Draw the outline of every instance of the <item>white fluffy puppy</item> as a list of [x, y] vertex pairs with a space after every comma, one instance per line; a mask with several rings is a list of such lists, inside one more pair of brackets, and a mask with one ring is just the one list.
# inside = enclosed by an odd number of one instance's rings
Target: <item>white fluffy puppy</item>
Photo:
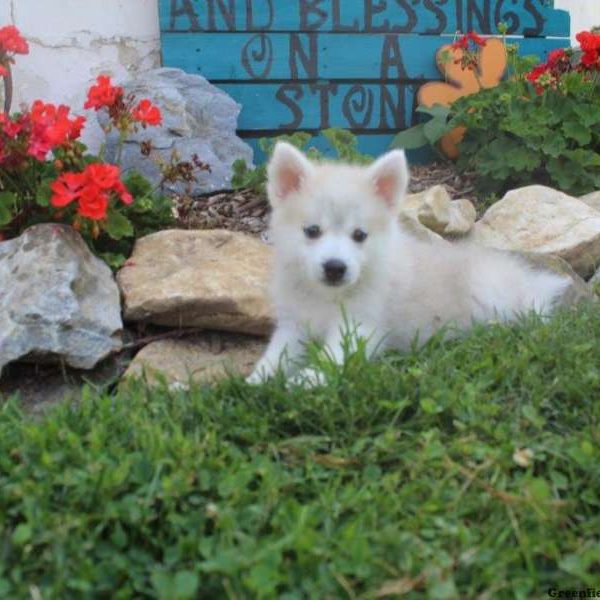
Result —
[[[398, 219], [399, 207], [407, 191], [409, 175], [404, 152], [397, 150], [388, 153], [368, 167], [312, 162], [288, 143], [278, 143], [268, 169], [268, 193], [273, 210], [271, 228], [275, 251], [275, 261], [272, 291], [278, 325], [266, 352], [248, 380], [255, 383], [272, 376], [279, 367], [288, 375], [293, 373], [308, 340], [322, 341], [334, 360], [340, 362], [344, 360], [343, 339], [349, 327], [357, 336], [366, 338], [369, 353], [389, 348], [407, 349], [415, 339], [424, 342], [446, 323], [465, 330], [475, 321], [506, 321], [530, 310], [547, 313], [569, 284], [569, 278], [533, 269], [518, 257], [468, 244], [422, 241], [403, 229]], [[304, 372], [313, 383], [320, 381], [317, 373]]]

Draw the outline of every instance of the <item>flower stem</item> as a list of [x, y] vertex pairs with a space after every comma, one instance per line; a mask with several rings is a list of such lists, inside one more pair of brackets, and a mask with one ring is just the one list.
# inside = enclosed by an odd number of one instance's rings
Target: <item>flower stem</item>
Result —
[[[3, 79], [4, 79], [4, 113], [9, 114], [11, 108], [13, 96], [13, 83], [12, 72], [10, 63], [6, 60], [5, 68], [7, 72]], [[4, 55], [0, 54], [0, 64], [4, 63], [1, 59], [2, 59]]]

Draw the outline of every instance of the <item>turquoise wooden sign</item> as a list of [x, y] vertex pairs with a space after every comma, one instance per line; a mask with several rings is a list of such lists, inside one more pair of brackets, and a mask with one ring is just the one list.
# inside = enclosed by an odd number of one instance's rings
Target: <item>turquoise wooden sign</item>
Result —
[[435, 64], [435, 54], [440, 46], [449, 43], [457, 32], [473, 31], [486, 35], [498, 34], [498, 23], [507, 24], [509, 36], [519, 43], [521, 54], [536, 54], [543, 59], [549, 50], [570, 45], [570, 18], [566, 11], [554, 9], [552, 0], [159, 0], [164, 65], [202, 75], [226, 91], [244, 107], [239, 120], [240, 135], [250, 141], [300, 130], [315, 132], [332, 126], [349, 129], [358, 134], [362, 151], [378, 154], [387, 149], [394, 135], [415, 123], [416, 95], [422, 83], [441, 78]]

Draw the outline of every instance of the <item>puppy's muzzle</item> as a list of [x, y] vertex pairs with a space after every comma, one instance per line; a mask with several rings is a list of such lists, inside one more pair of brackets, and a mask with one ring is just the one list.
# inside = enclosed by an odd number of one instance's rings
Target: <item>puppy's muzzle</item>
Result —
[[347, 265], [340, 260], [332, 259], [327, 261], [323, 264], [324, 278], [326, 284], [334, 286], [342, 284], [347, 271]]

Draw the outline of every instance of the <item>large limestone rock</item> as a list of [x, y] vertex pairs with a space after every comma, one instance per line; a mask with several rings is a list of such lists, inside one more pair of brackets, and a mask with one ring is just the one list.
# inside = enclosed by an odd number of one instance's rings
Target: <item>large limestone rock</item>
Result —
[[600, 211], [600, 191], [596, 191], [588, 194], [579, 198], [583, 202], [595, 210]]
[[479, 243], [501, 249], [532, 252], [547, 255], [553, 254], [564, 258], [580, 276], [587, 278], [593, 273], [600, 262], [600, 213], [580, 200], [550, 188], [536, 185], [518, 189], [508, 192], [503, 199], [493, 205], [476, 225], [473, 234], [473, 239]]
[[29, 228], [18, 238], [0, 243], [0, 370], [8, 363], [19, 359], [36, 360], [60, 360], [75, 368], [90, 369], [107, 356], [121, 347], [121, 331], [122, 327], [119, 292], [111, 272], [105, 263], [92, 254], [79, 234], [70, 227], [53, 224], [43, 224]]
[[409, 195], [401, 207], [401, 213], [409, 215], [430, 230], [440, 235], [453, 237], [464, 236], [472, 230], [476, 219], [476, 209], [470, 201], [464, 199], [453, 201], [444, 186], [438, 185], [419, 193]]
[[170, 384], [213, 383], [231, 374], [245, 376], [249, 375], [265, 349], [266, 341], [232, 334], [209, 333], [184, 339], [163, 340], [154, 342], [142, 349], [133, 360], [125, 374], [125, 378], [144, 377], [151, 385], [163, 380]]
[[126, 320], [150, 322], [159, 325], [182, 327], [201, 327], [209, 329], [264, 335], [271, 331], [274, 320], [268, 294], [268, 283], [273, 250], [262, 242], [244, 234], [222, 230], [193, 231], [169, 230], [147, 236], [137, 241], [131, 258], [119, 273], [117, 278], [124, 297], [124, 315]]
[[[154, 160], [141, 156], [140, 142], [150, 140], [155, 150], [154, 157], [169, 162], [172, 153], [175, 149], [183, 161], [189, 161], [194, 154], [211, 167], [211, 173], [201, 172], [198, 182], [192, 185], [192, 193], [197, 194], [231, 188], [232, 165], [238, 159], [243, 159], [251, 166], [253, 158], [253, 149], [236, 135], [237, 121], [241, 108], [231, 97], [199, 75], [188, 74], [178, 69], [162, 68], [143, 72], [124, 84], [127, 93], [134, 93], [139, 99], [148, 98], [160, 107], [163, 117], [163, 127], [150, 127], [131, 136], [125, 144], [121, 163], [125, 169], [134, 168], [156, 183], [160, 182], [159, 170]], [[115, 161], [118, 137], [115, 132], [109, 139], [106, 156], [109, 161]], [[168, 190], [175, 192], [182, 192], [184, 185], [165, 184]]]

